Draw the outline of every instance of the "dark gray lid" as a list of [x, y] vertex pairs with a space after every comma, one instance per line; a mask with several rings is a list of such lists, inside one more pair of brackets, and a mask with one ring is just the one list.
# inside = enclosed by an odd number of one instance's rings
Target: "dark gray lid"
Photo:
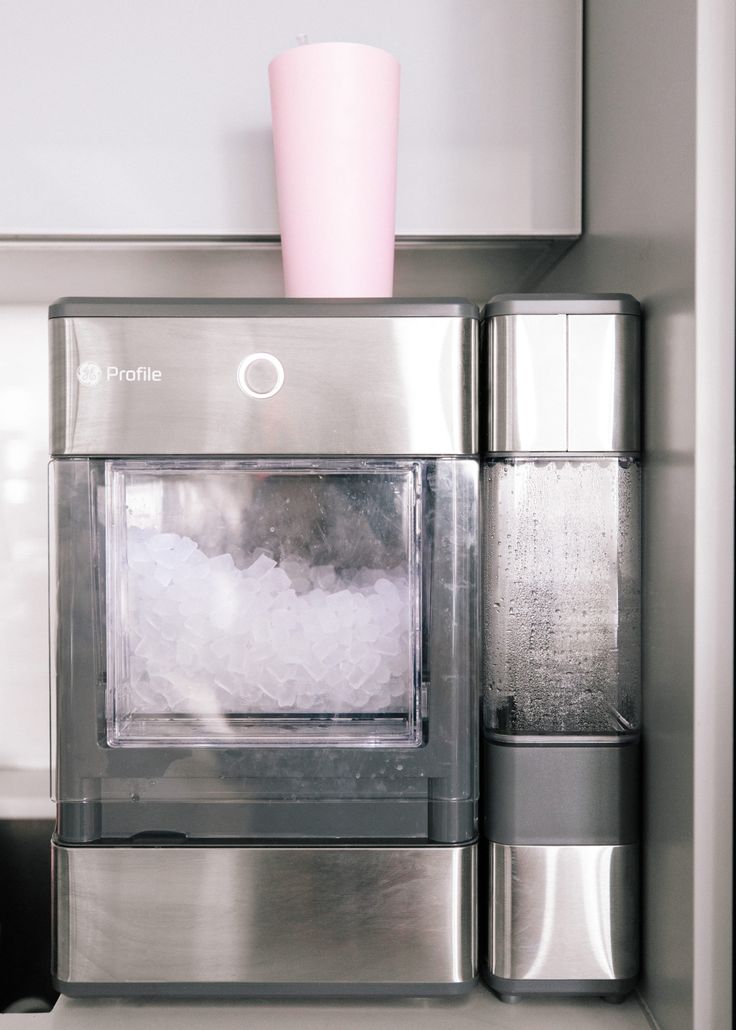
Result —
[[481, 314], [484, 319], [499, 315], [534, 314], [594, 314], [641, 315], [641, 305], [632, 295], [621, 293], [577, 294], [531, 293], [527, 294], [502, 294], [494, 296], [485, 306]]
[[94, 317], [230, 317], [234, 318], [353, 317], [438, 317], [479, 318], [479, 312], [476, 305], [464, 299], [394, 299], [390, 298], [328, 299], [294, 299], [206, 298], [64, 297], [52, 303], [49, 309], [49, 318]]

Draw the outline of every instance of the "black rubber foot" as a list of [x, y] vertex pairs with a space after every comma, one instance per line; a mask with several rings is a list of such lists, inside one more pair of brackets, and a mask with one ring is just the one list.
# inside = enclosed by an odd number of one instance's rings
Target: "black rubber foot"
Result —
[[500, 1001], [506, 1004], [514, 1004], [520, 1002], [522, 999], [522, 994], [504, 993], [494, 991]]

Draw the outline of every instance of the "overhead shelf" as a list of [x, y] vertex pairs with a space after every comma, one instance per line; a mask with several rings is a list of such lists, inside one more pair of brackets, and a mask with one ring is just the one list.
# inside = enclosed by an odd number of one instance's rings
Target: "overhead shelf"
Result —
[[298, 33], [307, 32], [311, 42], [342, 40], [376, 45], [396, 54], [401, 65], [401, 86], [396, 227], [400, 237], [553, 237], [578, 235], [581, 222], [582, 0], [430, 0], [374, 0], [369, 4], [346, 4], [339, 0], [251, 0], [246, 5], [219, 0], [205, 6], [188, 4], [184, 18], [178, 0], [148, 0], [143, 11], [79, 0], [71, 6], [43, 3], [43, 18], [27, 0], [4, 0], [0, 52], [0, 94], [14, 98], [0, 110], [3, 161], [0, 165], [0, 238], [67, 236], [188, 237], [253, 238], [278, 234], [267, 67], [271, 58], [294, 45]]

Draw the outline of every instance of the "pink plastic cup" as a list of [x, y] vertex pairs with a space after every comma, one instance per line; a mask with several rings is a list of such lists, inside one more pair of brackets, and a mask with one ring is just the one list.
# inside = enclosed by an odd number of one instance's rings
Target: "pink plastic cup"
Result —
[[286, 297], [388, 297], [393, 293], [396, 175], [400, 64], [389, 52], [369, 46], [347, 42], [300, 45], [274, 58], [269, 67], [277, 190]]

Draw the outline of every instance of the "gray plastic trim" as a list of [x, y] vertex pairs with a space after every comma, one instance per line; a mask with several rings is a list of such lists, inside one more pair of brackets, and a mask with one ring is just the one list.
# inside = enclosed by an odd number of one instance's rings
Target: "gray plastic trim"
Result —
[[[472, 799], [448, 799], [430, 796], [427, 812], [427, 841], [442, 844], [462, 844], [474, 841], [477, 837], [478, 821], [477, 803]], [[376, 804], [386, 804], [385, 800]]]
[[452, 799], [416, 797], [374, 799], [354, 798], [341, 801], [273, 799], [268, 804], [241, 802], [213, 804], [205, 800], [184, 802], [142, 801], [131, 803], [121, 800], [61, 802], [57, 805], [58, 839], [66, 845], [129, 841], [141, 834], [169, 836], [188, 843], [217, 840], [219, 844], [269, 840], [275, 842], [352, 840], [375, 843], [389, 840], [410, 842], [414, 846], [424, 844], [463, 845], [477, 838], [477, 802], [473, 799]]
[[49, 318], [80, 317], [230, 317], [234, 318], [353, 317], [444, 317], [479, 318], [478, 306], [464, 299], [453, 298], [432, 300], [379, 298], [375, 299], [320, 299], [210, 298], [62, 297], [49, 306]]
[[109, 851], [120, 849], [151, 850], [169, 849], [204, 850], [214, 848], [221, 849], [265, 848], [276, 851], [310, 850], [344, 848], [352, 850], [411, 849], [417, 851], [447, 851], [453, 849], [462, 850], [480, 844], [477, 834], [473, 840], [449, 843], [427, 840], [408, 840], [400, 838], [377, 840], [367, 838], [355, 839], [346, 837], [334, 838], [267, 839], [263, 837], [257, 839], [191, 838], [185, 834], [162, 831], [157, 834], [144, 832], [134, 838], [122, 839], [97, 839], [93, 841], [71, 842], [63, 839], [56, 829], [51, 835], [51, 846], [76, 851]]
[[484, 320], [499, 315], [536, 314], [594, 314], [641, 315], [641, 304], [631, 294], [622, 293], [577, 294], [532, 293], [528, 294], [500, 294], [493, 297], [482, 310], [481, 316]]
[[639, 742], [635, 740], [611, 746], [582, 743], [577, 746], [568, 742], [561, 745], [519, 746], [491, 739], [484, 741], [484, 779], [483, 826], [485, 838], [496, 843], [514, 845], [563, 845], [634, 844], [640, 839]]
[[504, 1001], [518, 1000], [522, 996], [537, 995], [565, 995], [569, 996], [592, 995], [621, 998], [633, 991], [638, 981], [638, 976], [617, 980], [582, 980], [578, 979], [552, 980], [539, 980], [505, 979], [492, 974], [484, 961], [481, 971], [481, 977], [485, 984]]

